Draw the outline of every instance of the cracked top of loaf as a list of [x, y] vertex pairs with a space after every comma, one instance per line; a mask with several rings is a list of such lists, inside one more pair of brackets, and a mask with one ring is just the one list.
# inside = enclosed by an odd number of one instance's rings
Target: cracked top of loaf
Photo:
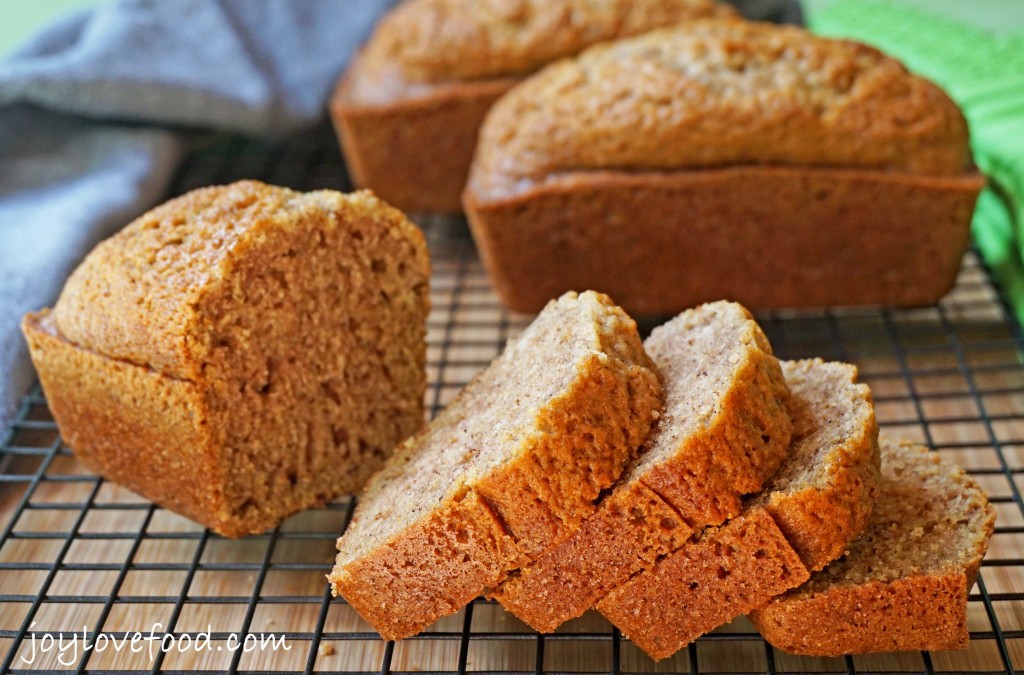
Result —
[[817, 37], [797, 27], [708, 18], [589, 48], [577, 57], [556, 62], [514, 88], [493, 107], [483, 127], [470, 185], [476, 197], [502, 196], [565, 173], [611, 169], [649, 171], [753, 164], [867, 169], [940, 176], [962, 175], [969, 165], [968, 132], [962, 113], [943, 91], [929, 81], [909, 73], [901, 63], [875, 49], [853, 41]]
[[712, 0], [407, 0], [382, 19], [365, 49], [365, 63], [398, 63], [407, 81], [430, 82], [514, 76], [527, 74], [556, 59], [574, 54], [597, 42], [638, 34], [651, 29], [701, 17], [718, 16], [735, 16], [735, 11]]

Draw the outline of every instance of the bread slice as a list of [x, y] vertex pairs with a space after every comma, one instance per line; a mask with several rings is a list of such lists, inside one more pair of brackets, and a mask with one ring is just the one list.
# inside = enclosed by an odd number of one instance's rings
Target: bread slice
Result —
[[590, 608], [599, 598], [689, 539], [695, 530], [720, 523], [739, 513], [743, 495], [758, 491], [777, 468], [788, 450], [793, 427], [784, 405], [790, 394], [766, 337], [746, 309], [735, 303], [717, 302], [689, 310], [654, 331], [643, 345], [659, 370], [665, 393], [665, 410], [642, 453], [619, 483], [602, 499], [598, 511], [568, 539], [510, 577], [492, 594], [505, 608], [540, 632], [549, 632]]
[[781, 363], [792, 394], [788, 405], [794, 426], [794, 438], [789, 454], [765, 490], [749, 500], [739, 517], [703, 532], [699, 538], [660, 559], [652, 568], [633, 577], [597, 603], [597, 609], [643, 650], [656, 659], [666, 658], [712, 628], [768, 603], [771, 598], [806, 581], [812, 572], [838, 557], [867, 522], [878, 488], [879, 456], [875, 416], [869, 388], [856, 382], [856, 369], [850, 365], [813, 360]]
[[348, 195], [330, 191], [300, 193], [251, 181], [197, 190], [153, 209], [95, 248], [69, 278], [54, 308], [25, 316], [22, 327], [51, 409], [66, 442], [87, 467], [230, 538], [265, 531], [295, 512], [359, 489], [400, 442], [423, 425], [429, 261], [423, 234], [400, 213], [366, 191]]
[[885, 651], [962, 649], [968, 645], [966, 609], [968, 592], [974, 583], [994, 528], [995, 512], [982, 489], [963, 470], [913, 442], [881, 438], [882, 471], [879, 498], [866, 528], [850, 546], [845, 556], [812, 576], [805, 584], [779, 597], [750, 616], [764, 637], [775, 646], [791, 653], [822, 656]]
[[407, 441], [365, 490], [347, 532], [339, 539], [337, 563], [329, 578], [335, 593], [341, 595], [388, 640], [415, 634], [441, 616], [455, 612], [479, 594], [497, 585], [508, 573], [566, 539], [594, 511], [599, 494], [617, 480], [644, 441], [661, 408], [661, 386], [639, 338], [634, 322], [602, 294], [567, 294], [549, 304], [533, 323], [420, 434]]
[[391, 203], [409, 212], [461, 213], [461, 195], [469, 171], [480, 126], [492, 104], [525, 77], [546, 64], [597, 43], [701, 17], [736, 16], [735, 9], [709, 0], [488, 0], [406, 0], [382, 18], [365, 46], [351, 63], [330, 101], [330, 112], [354, 180], [360, 186], [372, 188]]
[[799, 27], [705, 18], [590, 47], [576, 57], [555, 62], [515, 87], [493, 105], [482, 127], [463, 201], [482, 258], [502, 300], [514, 310], [531, 311], [567, 288], [593, 288], [612, 294], [623, 307], [635, 314], [671, 314], [705, 301], [728, 297], [753, 309], [858, 304], [928, 305], [950, 289], [969, 241], [969, 222], [984, 179], [970, 163], [967, 123], [953, 101], [935, 85], [907, 71], [901, 63], [864, 44], [813, 35]]

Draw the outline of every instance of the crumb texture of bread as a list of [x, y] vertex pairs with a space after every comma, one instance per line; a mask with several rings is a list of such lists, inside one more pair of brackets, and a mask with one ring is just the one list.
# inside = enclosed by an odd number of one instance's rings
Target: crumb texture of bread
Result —
[[801, 395], [790, 397], [789, 410], [794, 426], [794, 442], [786, 460], [762, 492], [750, 500], [749, 508], [763, 507], [771, 514], [810, 570], [817, 571], [841, 555], [868, 521], [879, 490], [879, 463], [878, 430], [870, 388], [857, 382], [857, 370], [853, 365], [815, 360], [782, 362], [787, 384]]
[[556, 62], [520, 84], [494, 105], [483, 126], [469, 185], [478, 202], [504, 198], [561, 176], [604, 170], [657, 171], [745, 165], [765, 165], [873, 169], [939, 176], [964, 175], [970, 160], [966, 122], [956, 105], [935, 84], [909, 73], [903, 65], [875, 49], [856, 42], [815, 36], [798, 27], [722, 19], [693, 21], [590, 48], [577, 57]]
[[297, 192], [250, 181], [196, 190], [152, 210], [95, 248], [70, 277], [53, 310], [27, 316], [23, 323], [35, 364], [64, 438], [82, 461], [92, 469], [229, 537], [262, 532], [295, 512], [360, 488], [402, 439], [422, 426], [425, 383], [425, 323], [429, 305], [429, 259], [422, 233], [401, 214], [369, 193]]
[[[703, 532], [699, 538], [660, 558], [651, 568], [632, 577], [596, 604], [598, 610], [653, 659], [666, 658], [713, 628], [767, 604], [773, 597], [808, 580], [813, 567], [829, 555], [836, 558], [865, 525], [878, 492], [879, 455], [876, 423], [869, 389], [856, 381], [856, 369], [851, 365], [814, 360], [781, 362], [791, 393], [788, 405], [793, 422], [793, 440], [786, 458], [764, 490], [747, 501], [740, 516]], [[810, 509], [821, 509], [822, 518], [803, 517]]]
[[589, 609], [600, 597], [684, 543], [694, 532], [739, 514], [743, 496], [760, 490], [788, 452], [792, 426], [786, 407], [789, 394], [782, 372], [760, 327], [740, 304], [717, 301], [688, 311], [653, 331], [644, 346], [660, 373], [665, 393], [665, 408], [642, 453], [611, 492], [602, 499], [598, 511], [570, 537], [530, 565], [516, 572], [492, 594], [505, 608], [536, 629], [547, 633]]
[[737, 303], [714, 302], [685, 312], [654, 330], [644, 345], [667, 382], [673, 383], [672, 397], [648, 450], [637, 460], [626, 480], [639, 480], [664, 497], [696, 528], [719, 523], [740, 513], [742, 495], [759, 491], [787, 455], [793, 429], [787, 409], [791, 392], [766, 336], [747, 310]]
[[525, 75], [558, 58], [573, 55], [589, 45], [700, 17], [737, 16], [731, 6], [704, 0], [406, 0], [381, 20], [365, 50], [368, 60], [398, 64], [406, 80], [423, 82], [477, 79]]
[[571, 292], [552, 302], [517, 339], [418, 435], [408, 440], [368, 484], [346, 533], [339, 539], [337, 562], [329, 578], [335, 593], [341, 595], [388, 640], [413, 635], [438, 618], [458, 610], [476, 596], [496, 586], [511, 571], [565, 540], [594, 512], [599, 495], [619, 478], [646, 438], [661, 409], [661, 385], [632, 320], [602, 294]]
[[978, 484], [960, 468], [917, 444], [881, 437], [882, 468], [880, 494], [868, 525], [842, 558], [812, 576], [807, 583], [779, 597], [750, 617], [767, 640], [777, 647], [791, 653], [823, 656], [888, 651], [962, 649], [968, 645], [966, 606], [968, 593], [975, 581], [994, 528], [995, 512]]

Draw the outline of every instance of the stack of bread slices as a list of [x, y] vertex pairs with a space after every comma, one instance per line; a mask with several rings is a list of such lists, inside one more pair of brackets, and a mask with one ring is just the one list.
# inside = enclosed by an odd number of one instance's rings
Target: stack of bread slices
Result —
[[817, 360], [780, 362], [749, 312], [737, 303], [716, 302], [683, 312], [641, 342], [634, 321], [604, 296], [589, 291], [552, 300], [531, 325], [424, 430], [404, 443], [364, 490], [349, 528], [341, 538], [331, 586], [388, 640], [414, 635], [484, 593], [537, 630], [545, 633], [594, 607], [654, 659], [666, 658], [709, 630], [748, 613], [768, 640], [789, 652], [819, 654], [966, 647], [966, 601], [994, 526], [994, 512], [980, 488], [962, 471], [913, 444], [879, 438], [870, 391], [852, 365]]

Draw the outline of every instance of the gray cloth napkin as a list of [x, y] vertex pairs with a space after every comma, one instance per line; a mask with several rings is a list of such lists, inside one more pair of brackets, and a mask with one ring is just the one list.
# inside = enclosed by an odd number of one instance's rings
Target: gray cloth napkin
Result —
[[[17, 323], [24, 313], [53, 303], [72, 267], [96, 243], [160, 200], [185, 149], [184, 139], [189, 129], [211, 129], [255, 135], [279, 134], [310, 125], [320, 118], [328, 95], [342, 67], [377, 19], [396, 0], [115, 0], [58, 21], [0, 63], [0, 435], [34, 376]], [[751, 18], [799, 23], [798, 0], [736, 0], [742, 11]]]
[[124, 0], [104, 3], [52, 25], [0, 63], [0, 435], [34, 376], [17, 323], [24, 313], [52, 303], [71, 270], [97, 241], [111, 234], [161, 198], [183, 153], [186, 129], [213, 129], [257, 135], [281, 134], [313, 123], [321, 117], [327, 96], [348, 57], [368, 33], [374, 21], [394, 0]]

